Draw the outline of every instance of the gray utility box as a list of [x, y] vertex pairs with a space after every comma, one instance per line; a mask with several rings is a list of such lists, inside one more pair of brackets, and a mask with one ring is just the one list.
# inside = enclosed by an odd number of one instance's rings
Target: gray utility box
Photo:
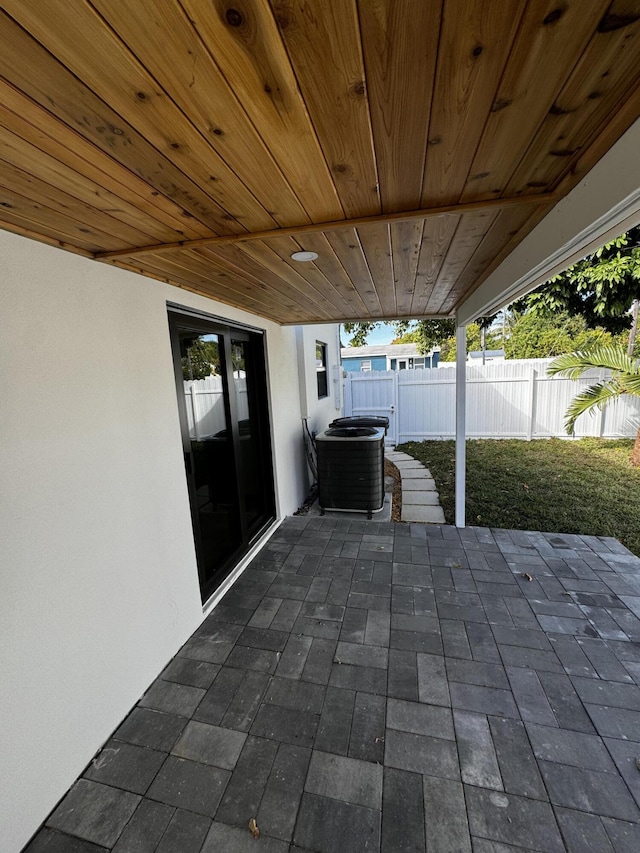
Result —
[[352, 427], [330, 428], [316, 436], [319, 500], [319, 504], [322, 514], [325, 509], [366, 512], [371, 519], [373, 513], [381, 510], [384, 503], [384, 429], [372, 427]]

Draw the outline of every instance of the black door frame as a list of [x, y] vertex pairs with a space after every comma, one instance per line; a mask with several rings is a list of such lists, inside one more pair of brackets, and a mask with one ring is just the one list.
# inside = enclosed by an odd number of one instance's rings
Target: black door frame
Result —
[[[204, 603], [266, 530], [275, 521], [275, 480], [273, 466], [270, 411], [268, 394], [266, 364], [266, 341], [264, 331], [239, 324], [171, 303], [167, 303], [169, 325], [180, 426], [201, 593]], [[184, 393], [179, 337], [182, 330], [218, 335], [223, 346], [219, 348], [223, 386], [223, 398], [226, 421], [230, 430], [234, 461], [234, 486], [239, 506], [241, 533], [241, 544], [221, 564], [214, 577], [207, 580], [201, 549], [200, 522], [195, 491], [194, 466]], [[249, 400], [250, 413], [255, 413], [261, 459], [266, 510], [263, 518], [250, 529], [248, 525], [245, 498], [242, 488], [242, 462], [240, 448], [240, 434], [237, 403], [233, 379], [232, 340], [247, 343], [255, 372], [253, 384], [253, 400]]]

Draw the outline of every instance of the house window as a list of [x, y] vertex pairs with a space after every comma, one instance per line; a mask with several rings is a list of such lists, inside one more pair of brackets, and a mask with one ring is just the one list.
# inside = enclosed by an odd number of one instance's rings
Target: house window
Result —
[[323, 398], [328, 396], [327, 363], [327, 344], [316, 341], [316, 371], [317, 379], [318, 399]]
[[371, 360], [363, 360], [361, 363], [361, 372], [370, 372], [372, 369], [372, 365]]

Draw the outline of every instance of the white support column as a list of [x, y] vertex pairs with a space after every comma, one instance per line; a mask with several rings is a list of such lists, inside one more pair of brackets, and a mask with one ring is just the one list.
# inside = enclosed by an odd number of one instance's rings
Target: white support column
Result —
[[466, 325], [456, 325], [456, 439], [455, 462], [455, 523], [457, 527], [465, 527], [466, 460]]

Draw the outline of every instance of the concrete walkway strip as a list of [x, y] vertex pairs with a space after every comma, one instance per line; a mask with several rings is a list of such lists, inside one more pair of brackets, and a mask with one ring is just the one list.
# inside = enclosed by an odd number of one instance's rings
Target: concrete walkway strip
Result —
[[420, 462], [407, 454], [396, 451], [386, 451], [387, 458], [398, 468], [401, 477], [402, 497], [402, 511], [401, 518], [403, 522], [441, 524], [445, 523], [444, 513], [439, 501], [439, 496], [433, 479], [429, 470], [423, 466]]

